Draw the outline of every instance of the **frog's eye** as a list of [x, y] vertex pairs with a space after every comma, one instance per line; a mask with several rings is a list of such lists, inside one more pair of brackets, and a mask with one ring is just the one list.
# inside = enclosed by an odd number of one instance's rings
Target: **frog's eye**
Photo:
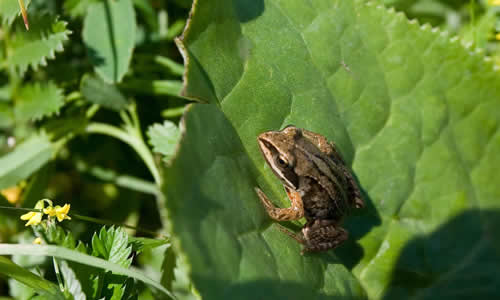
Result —
[[289, 165], [287, 160], [283, 157], [279, 156], [278, 155], [276, 159], [278, 166], [282, 167], [284, 168], [289, 166], [287, 165]]

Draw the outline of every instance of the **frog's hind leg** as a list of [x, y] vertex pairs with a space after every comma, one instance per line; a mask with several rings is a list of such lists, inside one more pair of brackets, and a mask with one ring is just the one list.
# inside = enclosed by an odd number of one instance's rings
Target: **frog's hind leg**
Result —
[[255, 188], [256, 192], [264, 206], [269, 216], [273, 219], [277, 221], [285, 221], [298, 220], [304, 216], [304, 211], [302, 202], [300, 196], [298, 192], [287, 189], [287, 193], [290, 199], [291, 203], [291, 208], [279, 208], [275, 206], [259, 188]]
[[315, 226], [303, 228], [303, 233], [306, 244], [305, 248], [301, 251], [301, 255], [307, 252], [315, 252], [324, 251], [336, 248], [338, 246], [348, 239], [348, 232], [344, 229], [340, 227], [336, 227], [335, 225], [328, 225], [324, 226], [316, 227]]

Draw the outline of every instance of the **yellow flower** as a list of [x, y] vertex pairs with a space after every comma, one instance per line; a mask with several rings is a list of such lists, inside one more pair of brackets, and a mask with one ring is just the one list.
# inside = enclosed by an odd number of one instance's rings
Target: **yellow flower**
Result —
[[34, 239], [33, 244], [36, 244], [41, 245], [42, 243], [42, 241], [40, 237], [36, 237], [38, 238]]
[[50, 216], [50, 217], [54, 217], [56, 215], [56, 211], [54, 207], [52, 206], [48, 206], [48, 207], [43, 209], [43, 213], [44, 213]]
[[489, 5], [494, 6], [500, 6], [500, 0], [489, 0], [488, 3]]
[[[42, 222], [41, 221], [43, 216], [43, 213], [39, 212], [35, 212], [31, 211], [21, 216], [20, 219], [24, 220], [28, 220], [28, 222], [24, 226], [37, 225]], [[41, 200], [36, 203], [35, 208], [35, 209], [42, 210], [44, 207], [44, 200]]]
[[58, 204], [55, 208], [55, 214], [57, 218], [58, 221], [61, 222], [66, 219], [71, 220], [71, 219], [68, 215], [68, 213], [70, 209], [70, 204], [66, 204], [62, 207], [61, 208]]
[[[495, 36], [496, 40], [500, 40], [500, 33], [497, 33]], [[499, 1], [500, 1], [500, 0], [499, 0]]]
[[30, 220], [24, 226], [37, 225], [41, 222], [43, 214], [38, 212], [30, 212], [26, 214], [25, 214], [20, 217], [20, 219], [25, 220]]

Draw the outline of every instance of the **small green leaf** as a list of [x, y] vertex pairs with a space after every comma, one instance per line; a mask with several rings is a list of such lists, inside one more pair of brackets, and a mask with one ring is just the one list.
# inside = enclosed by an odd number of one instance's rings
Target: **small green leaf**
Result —
[[153, 151], [165, 155], [164, 161], [168, 161], [170, 157], [174, 154], [176, 147], [180, 137], [180, 132], [177, 126], [171, 121], [165, 120], [163, 124], [154, 124], [150, 126], [147, 132], [149, 138], [149, 142], [153, 147]]
[[14, 185], [20, 181], [27, 178], [34, 172], [47, 163], [52, 157], [54, 153], [54, 148], [46, 135], [40, 134], [41, 135], [34, 136], [17, 146], [14, 151], [0, 157], [0, 190]]
[[130, 256], [132, 251], [132, 247], [128, 245], [128, 236], [122, 228], [109, 227], [106, 231], [106, 227], [102, 227], [99, 235], [95, 234], [92, 238], [92, 248], [93, 246], [92, 256], [101, 257], [111, 262], [124, 267], [130, 267], [131, 262]]
[[118, 111], [125, 109], [128, 104], [127, 100], [118, 89], [113, 85], [105, 83], [104, 81], [97, 77], [94, 77], [87, 74], [83, 76], [80, 86], [80, 90], [85, 99], [92, 103], [98, 104], [104, 107]]
[[41, 16], [32, 17], [31, 24], [37, 24], [27, 31], [19, 26], [9, 46], [11, 47], [7, 61], [8, 65], [13, 68], [18, 68], [22, 73], [30, 66], [35, 69], [40, 65], [44, 66], [47, 65], [47, 59], [54, 59], [56, 51], [63, 52], [63, 42], [68, 40], [68, 35], [72, 32], [66, 29], [67, 22], [61, 21], [57, 21], [57, 18], [46, 15]]
[[18, 122], [35, 121], [51, 115], [59, 113], [60, 108], [64, 105], [63, 91], [57, 87], [55, 83], [51, 82], [42, 83], [38, 82], [24, 85], [16, 96], [15, 109], [15, 117]]
[[59, 290], [58, 286], [34, 274], [15, 264], [8, 259], [4, 257], [0, 256], [0, 273], [4, 275], [12, 278], [32, 288], [39, 293], [46, 296], [50, 296], [52, 300], [53, 299], [59, 299], [64, 300], [65, 298], [63, 294]]
[[160, 239], [156, 239], [140, 237], [129, 237], [129, 242], [132, 246], [132, 251], [137, 252], [138, 254], [144, 251], [152, 249], [169, 243], [169, 241], [168, 240]]
[[134, 46], [136, 25], [135, 14], [131, 0], [106, 0], [101, 2], [93, 4], [89, 7], [84, 23], [83, 33], [83, 39], [87, 47], [88, 53], [97, 73], [108, 83], [116, 83], [121, 81], [128, 69]]

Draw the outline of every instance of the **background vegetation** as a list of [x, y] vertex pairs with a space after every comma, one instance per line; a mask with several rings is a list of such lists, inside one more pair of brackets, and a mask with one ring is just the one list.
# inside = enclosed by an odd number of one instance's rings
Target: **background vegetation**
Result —
[[[65, 1], [47, 0], [27, 1], [31, 30], [25, 31], [16, 0], [0, 0], [0, 174], [1, 206], [32, 208], [39, 199], [50, 198], [57, 204], [71, 203], [71, 221], [26, 229], [19, 218], [23, 211], [0, 209], [0, 255], [13, 255], [0, 258], [0, 295], [17, 298], [144, 299], [176, 297], [180, 299], [323, 299], [327, 298], [364, 299], [454, 299], [499, 296], [500, 241], [494, 230], [500, 226], [498, 176], [500, 141], [497, 128], [500, 121], [498, 39], [500, 6], [494, 1], [401, 0], [371, 1], [354, 0], [308, 1], [252, 0], [196, 1], [183, 37], [174, 42], [186, 24], [191, 1], [104, 0]], [[336, 143], [361, 184], [368, 206], [345, 221], [352, 239], [329, 253], [300, 256], [300, 246], [276, 230], [264, 212], [252, 188], [258, 185], [277, 202], [287, 205], [285, 195], [258, 152], [254, 136], [263, 131], [280, 128], [291, 123], [323, 134]], [[136, 226], [126, 230], [88, 221], [84, 216]], [[31, 245], [35, 236], [42, 237], [45, 245]], [[298, 228], [301, 222], [288, 224]]]

